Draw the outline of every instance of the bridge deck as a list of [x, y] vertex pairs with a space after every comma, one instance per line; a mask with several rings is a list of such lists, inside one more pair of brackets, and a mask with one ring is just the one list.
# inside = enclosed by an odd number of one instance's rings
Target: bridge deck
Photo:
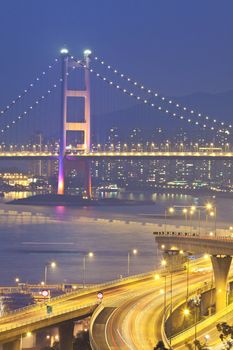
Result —
[[212, 255], [228, 255], [233, 256], [233, 237], [229, 236], [220, 236], [216, 237], [196, 234], [197, 233], [190, 234], [182, 232], [154, 232], [155, 239], [159, 246], [164, 246], [163, 249], [172, 250], [176, 249], [191, 252], [194, 254], [204, 254], [206, 253]]
[[[233, 159], [233, 152], [94, 152], [86, 153], [72, 152], [66, 153], [66, 158], [70, 160], [83, 159], [88, 159], [97, 160], [102, 158], [111, 159], [174, 159], [180, 158], [185, 159]], [[20, 151], [18, 152], [0, 152], [0, 160], [17, 160], [21, 159], [28, 160], [38, 159], [51, 160], [55, 160], [59, 157], [58, 153], [54, 152], [32, 152], [28, 151], [26, 152]]]

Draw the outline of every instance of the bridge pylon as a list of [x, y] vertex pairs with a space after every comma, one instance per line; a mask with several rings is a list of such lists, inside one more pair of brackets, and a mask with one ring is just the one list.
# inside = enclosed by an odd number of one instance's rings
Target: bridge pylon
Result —
[[[62, 48], [61, 52], [62, 70], [61, 115], [61, 124], [59, 161], [58, 178], [58, 185], [57, 194], [64, 194], [65, 190], [65, 161], [67, 146], [67, 132], [72, 131], [83, 132], [82, 143], [78, 144], [76, 149], [79, 151], [89, 152], [91, 147], [90, 132], [91, 125], [90, 120], [90, 86], [89, 67], [90, 59], [89, 57], [91, 53], [88, 49], [84, 51], [84, 64], [81, 65], [69, 56], [68, 50]], [[80, 98], [84, 99], [84, 112], [83, 121], [73, 122], [69, 122], [68, 117], [68, 98]], [[68, 89], [68, 82], [69, 74], [68, 70], [70, 66], [74, 67], [75, 66], [79, 69], [84, 69], [84, 89]], [[84, 185], [87, 197], [91, 197], [91, 187], [90, 164], [89, 160], [85, 160], [86, 163], [84, 169], [84, 176], [86, 180]]]
[[216, 305], [216, 310], [217, 312], [223, 309], [227, 306], [227, 286], [228, 276], [232, 259], [232, 257], [230, 256], [224, 256], [218, 255], [220, 256], [213, 255], [211, 258], [213, 269], [215, 281]]

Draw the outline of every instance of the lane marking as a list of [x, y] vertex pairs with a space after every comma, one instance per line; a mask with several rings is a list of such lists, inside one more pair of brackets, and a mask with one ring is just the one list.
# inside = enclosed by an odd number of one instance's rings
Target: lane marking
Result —
[[[108, 319], [105, 326], [105, 338], [108, 348], [111, 350], [111, 347], [108, 341], [107, 332], [108, 325], [112, 317], [117, 310], [118, 309], [115, 309]], [[117, 348], [119, 349], [116, 343], [115, 342], [114, 337], [113, 339], [113, 335], [112, 333], [112, 338]]]
[[135, 350], [135, 349], [131, 347], [131, 344], [130, 346], [121, 334], [119, 330], [117, 328], [117, 332], [120, 337], [123, 341], [129, 348], [131, 350]]

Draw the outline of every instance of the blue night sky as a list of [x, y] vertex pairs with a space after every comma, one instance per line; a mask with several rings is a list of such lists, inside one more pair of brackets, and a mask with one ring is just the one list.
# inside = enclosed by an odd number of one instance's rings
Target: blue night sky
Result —
[[197, 0], [193, 1], [181, 0], [91, 0], [87, 1], [71, 0], [6, 0], [1, 3], [0, 20], [1, 46], [0, 69], [1, 73], [1, 104], [5, 103], [45, 66], [56, 56], [60, 48], [64, 43], [75, 55], [81, 53], [83, 49], [89, 47], [98, 55], [152, 87], [156, 88], [166, 95], [178, 96], [196, 92], [219, 92], [233, 89], [233, 2], [229, 0], [220, 1], [212, 0]]

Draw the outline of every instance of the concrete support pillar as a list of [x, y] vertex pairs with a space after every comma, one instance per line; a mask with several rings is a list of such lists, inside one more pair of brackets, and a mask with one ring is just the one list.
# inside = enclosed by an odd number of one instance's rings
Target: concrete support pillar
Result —
[[215, 290], [213, 289], [211, 289], [201, 294], [201, 299], [200, 310], [201, 316], [207, 316], [212, 314], [214, 309], [215, 301]]
[[231, 256], [211, 256], [211, 259], [213, 268], [215, 283], [215, 288], [216, 298], [215, 296], [216, 304], [216, 312], [217, 312], [223, 309], [227, 304], [227, 280], [232, 258]]
[[21, 343], [20, 339], [16, 339], [18, 340], [15, 340], [11, 342], [3, 344], [3, 350], [20, 350], [21, 346], [21, 344], [19, 343]]
[[166, 268], [171, 271], [178, 269], [183, 267], [186, 261], [186, 257], [182, 254], [180, 254], [178, 250], [166, 250], [165, 252], [164, 250], [163, 256], [166, 261]]
[[74, 324], [71, 320], [70, 322], [66, 322], [59, 325], [59, 338], [60, 350], [73, 350], [73, 338]]

